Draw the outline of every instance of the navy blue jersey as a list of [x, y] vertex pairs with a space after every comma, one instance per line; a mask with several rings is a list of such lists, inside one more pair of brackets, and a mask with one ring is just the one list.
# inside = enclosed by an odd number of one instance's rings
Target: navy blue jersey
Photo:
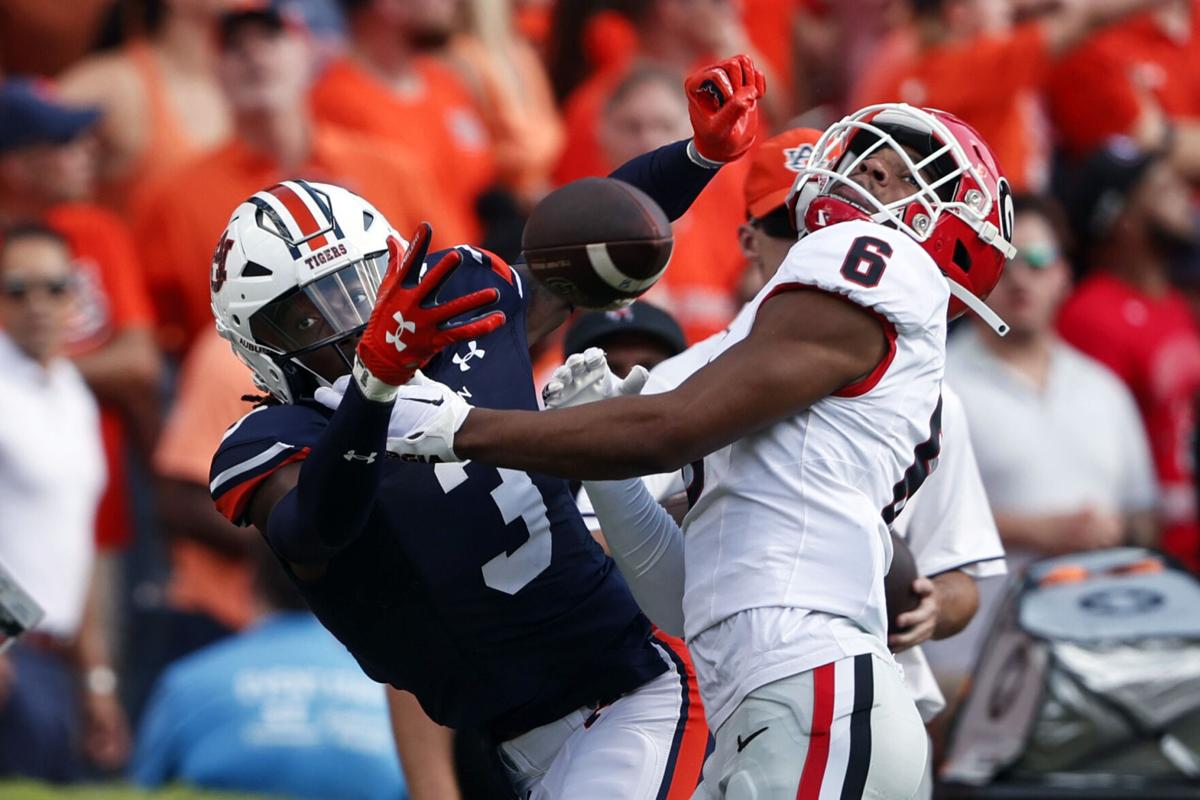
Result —
[[[614, 566], [584, 528], [565, 480], [473, 463], [426, 465], [390, 458], [365, 532], [332, 559], [320, 580], [296, 582], [317, 617], [353, 654], [370, 677], [414, 693], [432, 719], [449, 726], [484, 728], [502, 739], [551, 721], [580, 706], [615, 698], [663, 672], [666, 665], [650, 641], [650, 627]], [[478, 406], [505, 409], [537, 409], [525, 330], [525, 302], [519, 277], [497, 259], [470, 249], [440, 295], [447, 298], [490, 286], [498, 288], [507, 323], [492, 334], [443, 351], [424, 371]], [[244, 417], [226, 436], [212, 462], [212, 492], [219, 509], [235, 522], [246, 525], [245, 508], [255, 487], [280, 465], [303, 458], [318, 441], [333, 412], [312, 402], [262, 408]]]

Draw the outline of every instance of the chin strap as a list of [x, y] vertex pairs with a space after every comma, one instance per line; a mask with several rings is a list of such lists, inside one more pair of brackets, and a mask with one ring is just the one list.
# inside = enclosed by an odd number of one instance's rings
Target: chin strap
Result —
[[[1017, 248], [1002, 236], [1000, 230], [993, 224], [989, 222], [975, 222], [969, 219], [968, 221], [984, 243], [997, 249], [1003, 254], [1006, 260], [1013, 260], [1017, 254]], [[965, 216], [959, 215], [961, 219], [967, 219]]]
[[959, 300], [991, 327], [998, 335], [1003, 336], [1009, 332], [1009, 326], [979, 298], [957, 282], [948, 279], [950, 294]]

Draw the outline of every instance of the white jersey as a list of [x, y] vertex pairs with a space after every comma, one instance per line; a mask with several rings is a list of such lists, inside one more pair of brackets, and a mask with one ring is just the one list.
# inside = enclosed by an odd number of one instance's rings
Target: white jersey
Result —
[[[928, 479], [892, 525], [893, 531], [908, 543], [920, 575], [932, 577], [956, 569], [977, 580], [1006, 574], [1004, 551], [991, 511], [971, 442], [966, 413], [961, 401], [947, 382], [942, 385], [942, 444], [938, 468]], [[895, 659], [903, 667], [905, 680], [923, 720], [928, 722], [945, 707], [945, 701], [922, 649], [919, 645], [898, 654]]]
[[[849, 655], [870, 651], [886, 654], [886, 613], [882, 579], [892, 556], [887, 524], [903, 506], [911, 488], [933, 467], [938, 448], [937, 418], [945, 352], [947, 281], [926, 252], [907, 235], [871, 222], [842, 223], [811, 234], [795, 245], [772, 280], [741, 313], [709, 355], [709, 361], [748, 336], [761, 303], [777, 293], [807, 286], [835, 293], [874, 312], [884, 324], [889, 340], [889, 352], [872, 375], [795, 415], [707, 456], [695, 475], [700, 495], [684, 521], [686, 580], [684, 603], [685, 633], [693, 651], [700, 676], [706, 707], [719, 725], [745, 693], [765, 683]], [[765, 610], [742, 616], [744, 626], [729, 618], [752, 609]], [[788, 611], [787, 619], [772, 617], [773, 609]]]
[[[720, 344], [727, 331], [720, 331], [690, 346], [682, 352], [656, 365], [651, 371], [641, 394], [648, 395], [672, 391], [709, 362], [721, 349]], [[682, 470], [643, 476], [642, 480], [653, 497], [661, 503], [686, 491], [692, 472], [690, 466]], [[582, 487], [577, 494], [577, 505], [587, 528], [593, 533], [601, 529], [590, 499]], [[746, 314], [751, 307], [749, 303], [742, 308], [735, 320]]]

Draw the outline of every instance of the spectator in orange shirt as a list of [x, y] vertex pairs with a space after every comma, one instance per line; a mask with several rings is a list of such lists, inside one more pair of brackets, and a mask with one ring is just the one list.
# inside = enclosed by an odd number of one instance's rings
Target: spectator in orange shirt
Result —
[[213, 248], [235, 205], [257, 191], [286, 178], [301, 177], [342, 184], [368, 197], [401, 229], [409, 229], [425, 218], [436, 225], [440, 242], [463, 242], [468, 234], [428, 191], [434, 184], [423, 164], [407, 160], [406, 154], [312, 118], [304, 100], [309, 85], [308, 60], [305, 39], [286, 24], [277, 10], [270, 8], [232, 13], [222, 19], [220, 75], [235, 116], [235, 135], [222, 146], [175, 169], [149, 188], [135, 203], [134, 226], [142, 246], [157, 313], [161, 343], [167, 350], [180, 355], [201, 331], [212, 326], [208, 279]]
[[1013, 27], [1011, 0], [912, 0], [919, 46], [916, 56], [898, 67], [891, 63], [892, 80], [873, 80], [869, 74], [862, 79], [877, 88], [878, 95], [862, 98], [867, 103], [901, 101], [920, 106], [940, 108], [959, 116], [975, 127], [991, 145], [1016, 191], [1043, 188], [1048, 180], [1049, 141], [1036, 96], [1048, 80], [1054, 60], [1095, 30], [1130, 14], [1160, 3], [1164, 0], [1093, 0], [1056, 6], [1037, 19]]
[[[737, 203], [729, 200], [738, 197], [751, 159], [746, 158], [724, 166], [685, 215], [674, 223], [675, 244], [668, 271], [645, 299], [669, 311], [682, 327], [689, 342], [696, 342], [724, 328], [737, 310], [736, 288], [745, 263], [738, 248], [736, 232], [743, 219]], [[632, 157], [689, 135], [690, 129], [684, 94], [678, 90], [682, 77], [659, 67], [640, 67], [617, 86], [607, 104], [599, 133], [607, 160], [603, 168], [605, 173]]]
[[451, 40], [446, 59], [477, 96], [484, 121], [493, 142], [498, 181], [518, 194], [528, 207], [550, 188], [549, 177], [564, 144], [564, 133], [545, 68], [533, 47], [516, 33], [510, 0], [468, 0], [464, 3], [467, 25]]
[[1149, 150], [1159, 147], [1165, 138], [1173, 145], [1172, 160], [1195, 182], [1200, 182], [1200, 5], [1194, 0], [1173, 0], [1156, 11], [1144, 13], [1104, 31], [1075, 49], [1056, 66], [1048, 88], [1049, 108], [1060, 142], [1070, 156], [1081, 157], [1101, 146], [1109, 136], [1127, 135]]
[[222, 9], [241, 0], [148, 0], [140, 5], [142, 37], [133, 38], [114, 52], [100, 53], [83, 60], [60, 76], [65, 97], [75, 102], [99, 105], [106, 112], [98, 128], [101, 151], [100, 199], [115, 210], [125, 211], [137, 188], [191, 156], [220, 142], [230, 132], [230, 114], [215, 76], [214, 24]]
[[627, 18], [616, 9], [622, 6], [621, 0], [575, 0], [569, 3], [557, 2], [552, 3], [549, 33], [544, 52], [556, 101], [561, 104], [594, 72], [606, 70], [618, 64], [624, 68], [637, 49], [636, 34]]
[[[632, 21], [635, 31], [636, 49], [631, 55], [635, 60], [684, 74], [703, 62], [740, 53], [749, 53], [766, 74], [769, 87], [775, 79], [750, 45], [735, 4], [729, 0], [648, 0], [631, 6]], [[605, 107], [616, 87], [628, 75], [630, 60], [623, 56], [592, 75], [574, 89], [564, 102], [563, 111], [567, 129], [567, 144], [554, 175], [556, 182], [563, 183], [583, 177], [605, 174], [608, 159], [598, 133]], [[782, 119], [786, 114], [777, 102], [785, 95], [768, 92], [759, 108], [769, 119]], [[593, 18], [596, 25], [619, 26], [612, 15]]]
[[52, 76], [84, 56], [97, 37], [105, 15], [113, 4], [113, 0], [76, 0], [70, 3], [48, 3], [43, 0], [11, 0], [0, 5], [0, 72]]
[[[154, 645], [140, 664], [147, 672], [137, 683], [147, 691], [160, 671], [175, 660], [246, 626], [254, 619], [252, 548], [258, 545], [256, 532], [230, 524], [214, 508], [208, 489], [210, 460], [225, 431], [252, 408], [242, 396], [258, 394], [249, 372], [212, 327], [200, 334], [182, 364], [175, 403], [168, 417], [152, 462], [158, 482], [158, 515], [169, 545], [170, 571], [164, 604], [151, 619], [139, 621], [139, 628]], [[135, 717], [145, 697], [136, 697], [132, 703]]]
[[95, 176], [95, 149], [89, 133], [101, 115], [98, 109], [66, 105], [56, 98], [48, 84], [12, 79], [0, 83], [0, 223], [35, 218], [55, 230], [70, 244], [78, 276], [76, 309], [67, 330], [67, 351], [101, 404], [101, 423], [109, 480], [101, 502], [97, 524], [98, 543], [104, 548], [119, 548], [128, 542], [132, 528], [126, 472], [126, 440], [130, 434], [147, 456], [157, 432], [160, 362], [152, 332], [152, 313], [142, 270], [128, 228], [110, 212], [83, 200], [91, 193]]
[[787, 100], [778, 106], [786, 113], [799, 108], [793, 101], [795, 97], [796, 53], [799, 30], [798, 25], [802, 11], [815, 4], [812, 0], [741, 0], [740, 15], [748, 41], [770, 68], [774, 82], [771, 87], [771, 94]]
[[554, 0], [516, 0], [514, 11], [514, 23], [521, 36], [527, 41], [534, 46], [537, 52], [544, 53], [546, 43], [551, 29]]
[[810, 157], [822, 131], [808, 128], [795, 128], [783, 132], [765, 141], [753, 151], [744, 183], [745, 220], [738, 230], [738, 242], [746, 264], [738, 285], [738, 305], [751, 301], [774, 275], [797, 239], [795, 225], [786, 203], [793, 182]]
[[475, 240], [480, 231], [475, 209], [477, 197], [497, 180], [494, 147], [475, 98], [456, 72], [432, 56], [416, 54], [418, 49], [449, 39], [456, 9], [455, 0], [430, 0], [420, 3], [409, 0], [341, 0], [348, 17], [352, 40], [348, 56], [331, 61], [312, 87], [311, 102], [318, 119], [368, 134], [427, 166], [438, 179], [424, 188], [444, 198], [455, 227], [466, 231], [468, 239]]

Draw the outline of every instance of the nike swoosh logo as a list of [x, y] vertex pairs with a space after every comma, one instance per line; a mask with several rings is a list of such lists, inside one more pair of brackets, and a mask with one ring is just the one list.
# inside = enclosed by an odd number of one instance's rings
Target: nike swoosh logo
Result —
[[444, 399], [440, 398], [436, 400], [432, 400], [416, 398], [405, 398], [411, 402], [415, 402], [432, 405], [433, 406], [440, 406], [444, 403]]
[[739, 734], [737, 737], [737, 752], [739, 753], [743, 751], [754, 739], [767, 730], [769, 726], [764, 726], [764, 727], [754, 732], [744, 739]]

